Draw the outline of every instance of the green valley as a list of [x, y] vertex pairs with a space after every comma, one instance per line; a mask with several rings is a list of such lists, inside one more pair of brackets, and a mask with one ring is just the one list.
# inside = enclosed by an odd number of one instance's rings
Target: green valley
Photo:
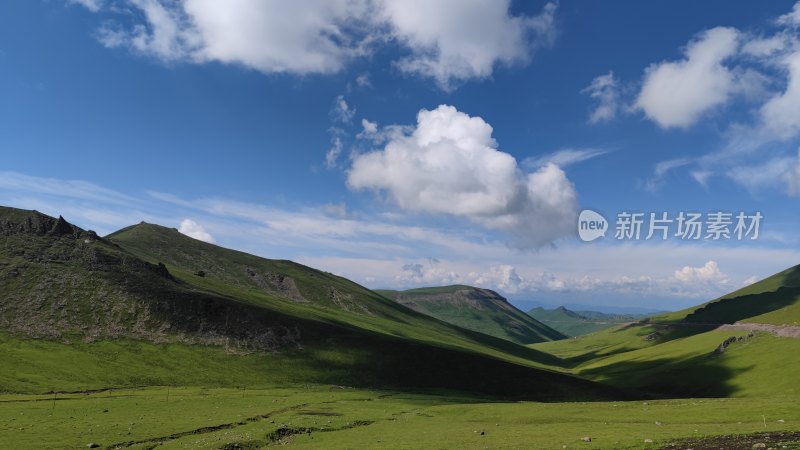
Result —
[[800, 339], [792, 337], [798, 306], [798, 266], [698, 307], [648, 318], [595, 315], [565, 309], [534, 311], [542, 321], [524, 314], [494, 291], [461, 285], [396, 291], [372, 291], [349, 280], [290, 261], [266, 259], [195, 240], [169, 228], [142, 223], [102, 237], [67, 222], [36, 212], [3, 207], [0, 211], [0, 356], [0, 448], [78, 448], [92, 444], [104, 448], [166, 448], [251, 449], [283, 445], [301, 448], [418, 448], [422, 447], [511, 448], [669, 448], [673, 446], [750, 448], [755, 444], [800, 448], [797, 376]]

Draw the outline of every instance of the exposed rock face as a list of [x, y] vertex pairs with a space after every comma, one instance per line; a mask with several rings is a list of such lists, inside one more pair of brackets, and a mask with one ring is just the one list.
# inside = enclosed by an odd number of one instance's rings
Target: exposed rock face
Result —
[[155, 342], [181, 342], [222, 346], [233, 352], [261, 351], [299, 345], [301, 334], [297, 320], [229, 299], [187, 288], [173, 277], [165, 265], [148, 263], [91, 233], [74, 226], [62, 218], [56, 219], [38, 213], [0, 208], [0, 329], [16, 334], [67, 341], [75, 339], [89, 341], [106, 338], [130, 338]]
[[365, 305], [355, 302], [352, 295], [341, 292], [334, 287], [330, 287], [328, 290], [328, 298], [338, 307], [346, 311], [366, 314], [367, 315], [375, 315]]
[[716, 349], [714, 352], [716, 354], [720, 354], [724, 353], [728, 346], [733, 343], [737, 341], [737, 337], [735, 336], [731, 336], [723, 341]]
[[249, 267], [245, 269], [252, 281], [262, 289], [271, 294], [276, 294], [282, 297], [301, 302], [307, 301], [303, 296], [296, 284], [294, 279], [283, 274], [268, 272], [261, 273]]
[[7, 218], [0, 218], [0, 235], [8, 236], [14, 234], [26, 233], [38, 235], [49, 235], [59, 237], [67, 237], [76, 239], [81, 237], [96, 240], [100, 238], [92, 231], [86, 231], [69, 223], [60, 215], [58, 219], [33, 211], [20, 220], [15, 220]]

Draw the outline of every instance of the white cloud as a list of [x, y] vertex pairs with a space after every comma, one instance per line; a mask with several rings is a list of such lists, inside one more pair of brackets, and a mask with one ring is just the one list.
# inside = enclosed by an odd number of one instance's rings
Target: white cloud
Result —
[[727, 176], [740, 185], [753, 192], [769, 188], [782, 188], [790, 196], [800, 196], [800, 153], [796, 156], [777, 156], [759, 164], [746, 164], [734, 167], [727, 172]]
[[104, 0], [67, 0], [68, 4], [80, 5], [92, 12], [98, 12], [102, 7], [104, 3]]
[[554, 164], [560, 167], [565, 167], [569, 165], [585, 161], [592, 158], [603, 155], [610, 152], [611, 150], [595, 148], [586, 148], [584, 149], [563, 149], [556, 152], [538, 157], [527, 158], [523, 161], [523, 165], [527, 167], [539, 167], [544, 166], [550, 163]]
[[611, 70], [607, 74], [599, 76], [593, 79], [589, 86], [588, 86], [581, 91], [589, 94], [596, 103], [594, 107], [590, 112], [589, 123], [593, 124], [605, 121], [615, 118], [619, 109], [619, 82]]
[[798, 155], [796, 160], [789, 162], [788, 168], [782, 176], [787, 185], [787, 194], [794, 197], [800, 196], [800, 150], [798, 150]]
[[337, 135], [333, 135], [331, 139], [331, 146], [326, 153], [324, 162], [326, 169], [334, 169], [337, 165], [339, 156], [341, 155], [343, 147], [343, 142], [341, 136]]
[[779, 34], [768, 37], [762, 37], [751, 39], [746, 42], [742, 45], [741, 52], [742, 54], [759, 58], [769, 57], [785, 49], [790, 43], [788, 37], [783, 34]]
[[690, 172], [690, 176], [699, 184], [704, 187], [707, 187], [708, 180], [713, 174], [713, 172], [706, 170], [695, 170]]
[[512, 294], [518, 293], [526, 290], [527, 286], [517, 272], [515, 267], [510, 265], [504, 264], [505, 265], [493, 266], [483, 273], [471, 273], [468, 275], [469, 283], [481, 287], [489, 288]]
[[[0, 176], [0, 204], [38, 210], [50, 215], [62, 215], [76, 225], [97, 231], [102, 235], [141, 221], [163, 224], [179, 224], [187, 218], [202, 225], [221, 245], [270, 258], [289, 259], [345, 276], [374, 288], [383, 287], [400, 288], [452, 283], [477, 284], [522, 298], [563, 302], [580, 298], [582, 302], [670, 309], [689, 306], [725, 293], [738, 286], [705, 281], [687, 282], [676, 279], [673, 272], [685, 266], [700, 268], [709, 260], [719, 262], [729, 280], [743, 280], [754, 275], [762, 278], [796, 264], [800, 257], [795, 241], [767, 241], [767, 231], [758, 241], [744, 245], [732, 244], [707, 245], [688, 243], [622, 243], [610, 242], [590, 245], [569, 241], [539, 250], [533, 258], [530, 253], [517, 251], [462, 221], [446, 228], [428, 226], [417, 217], [371, 216], [363, 211], [349, 211], [344, 204], [280, 207], [222, 198], [182, 199], [170, 194], [152, 192], [141, 196], [128, 195], [85, 181], [72, 181], [2, 172]], [[407, 274], [404, 279], [402, 265], [422, 264], [422, 281], [415, 281]], [[790, 227], [771, 222], [771, 232], [793, 235]]]
[[372, 122], [366, 119], [362, 119], [361, 123], [362, 125], [363, 130], [362, 132], [366, 134], [373, 134], [377, 133], [378, 127], [378, 126], [377, 122]]
[[325, 155], [324, 165], [326, 169], [331, 170], [338, 166], [339, 158], [344, 149], [345, 144], [345, 140], [347, 137], [347, 132], [343, 129], [337, 126], [331, 126], [328, 130], [330, 137], [330, 146]]
[[192, 20], [180, 11], [166, 6], [158, 0], [129, 0], [131, 5], [139, 9], [146, 19], [147, 24], [138, 24], [129, 30], [113, 28], [108, 24], [100, 30], [99, 38], [101, 42], [108, 47], [116, 47], [127, 46], [140, 53], [153, 56], [166, 61], [174, 61], [183, 59], [200, 60], [203, 56], [196, 52], [202, 43], [202, 36], [190, 25]]
[[329, 113], [330, 117], [334, 122], [347, 123], [351, 122], [353, 117], [356, 112], [355, 108], [351, 107], [347, 102], [343, 95], [340, 95], [335, 98], [334, 104]]
[[694, 162], [694, 160], [687, 158], [678, 158], [674, 159], [662, 161], [655, 165], [653, 174], [644, 184], [645, 190], [653, 192], [660, 188], [667, 174], [673, 170], [690, 164]]
[[364, 73], [356, 77], [356, 85], [359, 87], [373, 87], [370, 77], [369, 73]]
[[510, 0], [458, 1], [397, 0], [384, 2], [383, 17], [390, 26], [393, 37], [411, 50], [411, 55], [398, 61], [397, 66], [405, 72], [433, 78], [442, 89], [449, 90], [455, 83], [474, 78], [479, 79], [489, 77], [497, 63], [508, 65], [528, 62], [532, 46], [549, 45], [553, 38], [556, 3], [547, 3], [539, 16], [509, 16]]
[[744, 286], [748, 286], [753, 284], [761, 280], [762, 279], [756, 276], [751, 276], [743, 281], [742, 285]]
[[190, 219], [184, 219], [180, 224], [179, 228], [179, 232], [195, 239], [210, 243], [216, 242], [212, 235], [205, 230], [203, 226], [194, 221]]
[[393, 137], [382, 150], [362, 154], [355, 157], [347, 179], [348, 186], [353, 189], [374, 189], [388, 192], [392, 199], [403, 209], [464, 217], [484, 226], [509, 232], [516, 245], [526, 248], [539, 247], [548, 244], [572, 231], [577, 207], [576, 191], [559, 166], [549, 164], [532, 173], [523, 174], [513, 156], [497, 149], [497, 144], [492, 137], [492, 127], [479, 117], [471, 117], [450, 106], [442, 105], [434, 110], [421, 110], [417, 117], [417, 126], [409, 133], [402, 133]]
[[781, 62], [788, 73], [788, 80], [785, 90], [781, 93], [774, 96], [761, 107], [760, 113], [763, 125], [765, 129], [775, 134], [778, 138], [785, 139], [798, 136], [800, 132], [800, 50], [782, 58]]
[[[232, 0], [224, 2], [213, 0], [127, 0], [128, 4], [143, 12], [144, 22], [127, 27], [113, 24], [101, 29], [100, 40], [109, 47], [129, 47], [138, 52], [167, 61], [184, 61], [196, 63], [217, 62], [241, 65], [266, 73], [319, 74], [336, 73], [356, 58], [372, 53], [376, 47], [394, 42], [409, 53], [395, 64], [404, 72], [433, 78], [440, 87], [448, 90], [461, 81], [490, 77], [496, 64], [527, 63], [534, 48], [548, 44], [553, 40], [555, 4], [549, 2], [539, 16], [510, 16], [510, 0], [444, 1], [433, 2], [398, 0], [308, 0], [296, 2], [284, 2], [253, 0]], [[369, 86], [369, 78], [362, 76], [357, 79], [358, 86]]]
[[737, 87], [732, 72], [721, 63], [736, 53], [738, 45], [738, 31], [732, 28], [717, 27], [706, 31], [688, 45], [685, 51], [685, 59], [674, 62], [663, 62], [652, 65], [646, 70], [643, 85], [634, 106], [644, 111], [645, 115], [663, 128], [687, 127], [695, 123], [703, 113], [726, 102]]
[[703, 266], [699, 267], [684, 266], [683, 268], [674, 272], [674, 278], [682, 282], [711, 282], [725, 284], [728, 282], [728, 278], [725, 274], [721, 272], [716, 262], [712, 260], [706, 262]]
[[800, 2], [797, 2], [794, 6], [792, 11], [779, 17], [777, 21], [778, 24], [783, 25], [794, 27], [800, 27]]

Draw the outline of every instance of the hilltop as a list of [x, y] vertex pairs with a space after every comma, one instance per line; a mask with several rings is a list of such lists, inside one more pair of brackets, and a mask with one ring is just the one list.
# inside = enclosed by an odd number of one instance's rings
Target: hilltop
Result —
[[503, 297], [492, 290], [463, 285], [421, 288], [402, 291], [382, 290], [376, 291], [397, 302], [414, 310], [462, 327], [523, 344], [562, 339], [566, 336], [524, 313], [512, 305]]

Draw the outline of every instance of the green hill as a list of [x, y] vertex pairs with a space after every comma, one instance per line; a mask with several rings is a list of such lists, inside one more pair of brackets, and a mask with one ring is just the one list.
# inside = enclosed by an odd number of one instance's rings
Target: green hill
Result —
[[565, 338], [566, 336], [522, 312], [512, 305], [503, 297], [491, 290], [461, 285], [421, 288], [402, 291], [382, 290], [376, 291], [409, 308], [455, 325], [522, 344], [528, 344]]
[[592, 311], [572, 311], [561, 305], [560, 307], [550, 310], [539, 307], [529, 310], [528, 315], [556, 330], [566, 335], [571, 337], [583, 335], [615, 326], [622, 323], [634, 322], [638, 320], [639, 316], [621, 314], [610, 314]]
[[800, 327], [797, 323], [800, 304], [798, 276], [800, 267], [796, 266], [702, 305], [604, 330], [569, 340], [537, 344], [532, 347], [563, 357], [567, 366], [582, 376], [613, 385], [629, 387], [654, 394], [671, 396], [760, 397], [800, 394], [794, 380], [800, 378], [800, 362], [792, 356], [800, 353]]
[[800, 264], [704, 304], [666, 315], [654, 317], [656, 321], [670, 321], [681, 320], [686, 322], [726, 324], [742, 321], [772, 324], [792, 324], [797, 325], [800, 321]]
[[[0, 207], [0, 350], [4, 356], [0, 372], [0, 391], [41, 392], [48, 390], [79, 390], [142, 385], [261, 385], [279, 382], [451, 389], [543, 399], [608, 397], [613, 390], [568, 375], [535, 368], [557, 359], [537, 351], [446, 324], [401, 306], [347, 280], [289, 262], [265, 260], [196, 241], [170, 229], [149, 225], [134, 226], [107, 239], [58, 219], [34, 212]], [[288, 294], [274, 291], [288, 285], [286, 277], [292, 277], [295, 289]], [[148, 245], [153, 245], [154, 256], [148, 257]]]

